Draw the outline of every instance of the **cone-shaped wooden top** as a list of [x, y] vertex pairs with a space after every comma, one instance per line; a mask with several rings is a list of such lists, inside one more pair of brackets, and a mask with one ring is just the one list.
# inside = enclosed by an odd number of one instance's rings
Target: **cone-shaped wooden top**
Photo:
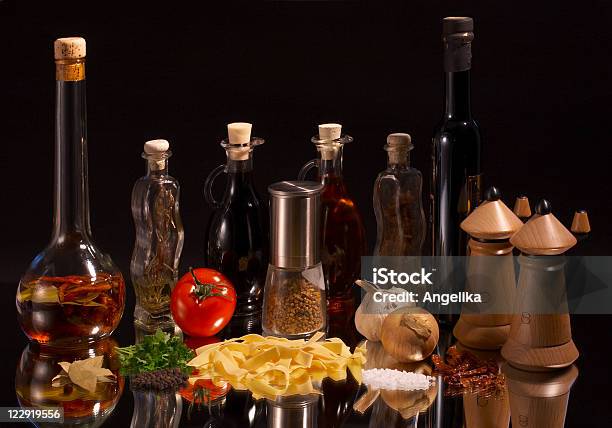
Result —
[[514, 206], [513, 211], [515, 215], [522, 219], [528, 219], [532, 215], [530, 206], [529, 201], [527, 197], [523, 195], [517, 197]]
[[586, 210], [577, 210], [574, 215], [571, 227], [571, 231], [576, 234], [583, 234], [590, 233], [591, 229], [588, 216]]
[[479, 206], [461, 223], [460, 227], [471, 236], [480, 239], [508, 239], [518, 231], [523, 225], [522, 221], [501, 201], [499, 192], [497, 188], [491, 187], [487, 192], [486, 197], [486, 201]]
[[510, 240], [511, 244], [522, 251], [524, 253], [532, 255], [557, 255], [563, 253], [575, 245], [577, 241], [570, 231], [551, 213], [551, 207], [548, 201], [543, 199], [538, 204], [536, 208], [536, 213]]

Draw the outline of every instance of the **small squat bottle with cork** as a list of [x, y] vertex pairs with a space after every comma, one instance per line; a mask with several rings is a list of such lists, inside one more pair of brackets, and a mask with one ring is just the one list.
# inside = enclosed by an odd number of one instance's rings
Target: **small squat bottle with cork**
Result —
[[[366, 252], [367, 242], [362, 217], [353, 199], [349, 194], [343, 176], [342, 162], [344, 145], [353, 141], [351, 136], [342, 134], [342, 125], [333, 123], [318, 125], [319, 134], [311, 139], [317, 150], [319, 156], [304, 165], [299, 174], [299, 180], [304, 180], [309, 171], [315, 167], [318, 171], [317, 178], [324, 187], [321, 196], [322, 218], [322, 242], [321, 255], [326, 284], [329, 314], [345, 314], [348, 321], [354, 312], [353, 283], [361, 276], [361, 258]], [[330, 325], [330, 335], [334, 330], [334, 326]]]
[[[219, 166], [210, 173], [205, 182], [204, 194], [206, 202], [215, 209], [208, 225], [205, 241], [206, 266], [221, 272], [231, 280], [237, 294], [237, 303], [235, 315], [242, 317], [259, 317], [261, 313], [265, 280], [268, 261], [267, 211], [255, 188], [253, 176], [253, 149], [265, 142], [262, 138], [251, 137], [252, 124], [241, 122], [227, 124], [228, 138], [220, 143], [226, 151], [227, 162]], [[213, 185], [216, 178], [223, 173], [227, 176], [225, 191], [221, 200], [217, 200], [213, 195]]]
[[134, 315], [135, 325], [144, 331], [153, 332], [158, 328], [173, 330], [174, 326], [169, 307], [171, 292], [178, 278], [179, 261], [184, 241], [184, 232], [179, 211], [179, 182], [168, 174], [168, 160], [172, 154], [170, 150], [168, 141], [159, 139], [146, 142], [142, 156], [146, 162], [146, 175], [137, 180], [132, 191], [132, 211], [136, 232], [136, 239], [131, 261], [130, 272], [136, 296], [136, 305]]
[[384, 147], [388, 155], [388, 167], [378, 175], [374, 185], [373, 200], [377, 223], [377, 239], [374, 252], [374, 256], [421, 256], [426, 228], [425, 217], [422, 205], [422, 175], [420, 171], [410, 166], [409, 152], [414, 148], [409, 134], [401, 133], [392, 133], [387, 138], [387, 143]]

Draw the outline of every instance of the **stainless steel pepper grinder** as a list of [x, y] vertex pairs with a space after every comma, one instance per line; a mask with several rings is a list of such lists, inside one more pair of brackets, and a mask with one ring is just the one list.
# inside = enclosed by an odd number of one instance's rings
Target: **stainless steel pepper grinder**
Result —
[[323, 185], [317, 182], [303, 181], [284, 181], [269, 185], [271, 228], [271, 255], [264, 293], [264, 308], [262, 322], [264, 335], [280, 336], [292, 339], [308, 338], [318, 331], [325, 331], [327, 322], [325, 285], [320, 257], [320, 197]]

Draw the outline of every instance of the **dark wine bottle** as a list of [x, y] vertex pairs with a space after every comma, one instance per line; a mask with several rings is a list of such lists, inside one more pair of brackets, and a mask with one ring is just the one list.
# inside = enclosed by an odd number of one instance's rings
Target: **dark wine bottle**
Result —
[[471, 44], [474, 37], [472, 17], [448, 17], [443, 20], [444, 61], [445, 79], [445, 111], [444, 116], [434, 135], [432, 155], [433, 165], [431, 189], [431, 236], [434, 256], [458, 256], [465, 255], [467, 250], [467, 238], [460, 228], [460, 224], [480, 202], [482, 197], [480, 160], [481, 142], [479, 127], [471, 112], [470, 94]]

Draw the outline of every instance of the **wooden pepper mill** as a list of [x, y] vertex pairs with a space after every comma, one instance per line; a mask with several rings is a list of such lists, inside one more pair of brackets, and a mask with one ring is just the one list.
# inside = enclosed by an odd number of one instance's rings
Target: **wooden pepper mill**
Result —
[[[512, 319], [511, 310], [515, 295], [516, 283], [512, 252], [513, 247], [508, 240], [524, 225], [519, 218], [501, 201], [498, 189], [492, 186], [486, 193], [486, 201], [478, 207], [460, 224], [461, 228], [472, 237], [468, 243], [470, 254], [468, 262], [466, 291], [480, 294], [484, 303], [463, 304], [461, 315], [453, 331], [454, 336], [463, 344], [470, 348], [490, 350], [500, 349], [507, 340]], [[479, 313], [484, 309], [485, 313]]]
[[577, 243], [576, 238], [559, 221], [551, 212], [550, 204], [545, 200], [541, 200], [536, 208], [536, 214], [510, 239], [511, 243], [521, 250], [522, 254], [518, 259], [521, 267], [513, 317], [509, 337], [502, 349], [502, 356], [511, 364], [519, 369], [531, 371], [545, 371], [569, 366], [576, 360], [579, 354], [571, 335], [570, 317], [568, 312], [564, 270], [565, 260], [561, 255]]
[[505, 374], [511, 412], [512, 427], [553, 428], [564, 428], [570, 390], [578, 375], [578, 370], [575, 365], [553, 372], [534, 373], [520, 370], [506, 364], [502, 368], [502, 372]]

